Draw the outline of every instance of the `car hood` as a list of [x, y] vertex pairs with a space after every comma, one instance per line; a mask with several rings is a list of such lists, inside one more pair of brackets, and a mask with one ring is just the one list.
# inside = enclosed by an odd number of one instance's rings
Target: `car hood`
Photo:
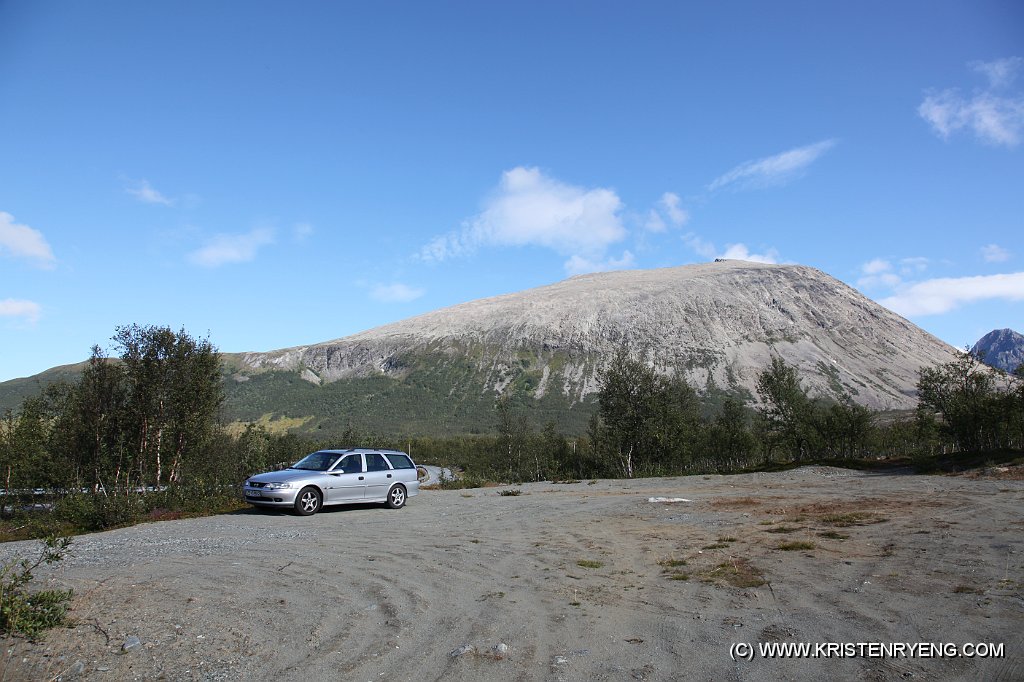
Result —
[[316, 478], [325, 475], [325, 472], [307, 470], [287, 469], [281, 471], [261, 473], [250, 477], [248, 480], [262, 483], [277, 482], [292, 482]]

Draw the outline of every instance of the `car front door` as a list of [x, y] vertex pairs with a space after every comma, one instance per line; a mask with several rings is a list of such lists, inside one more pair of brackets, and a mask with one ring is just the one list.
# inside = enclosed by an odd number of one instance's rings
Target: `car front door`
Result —
[[364, 497], [366, 484], [363, 469], [362, 454], [349, 454], [342, 458], [328, 474], [327, 493], [327, 503], [329, 504], [361, 501]]

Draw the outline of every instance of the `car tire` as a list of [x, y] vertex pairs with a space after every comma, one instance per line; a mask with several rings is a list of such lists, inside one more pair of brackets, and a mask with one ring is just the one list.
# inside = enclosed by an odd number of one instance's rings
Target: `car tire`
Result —
[[407, 493], [406, 488], [402, 485], [394, 485], [389, 491], [387, 497], [387, 506], [392, 509], [400, 509], [405, 505], [407, 498]]
[[320, 492], [311, 485], [302, 489], [296, 497], [294, 505], [295, 511], [298, 515], [307, 516], [314, 514], [321, 509], [322, 501], [322, 497]]

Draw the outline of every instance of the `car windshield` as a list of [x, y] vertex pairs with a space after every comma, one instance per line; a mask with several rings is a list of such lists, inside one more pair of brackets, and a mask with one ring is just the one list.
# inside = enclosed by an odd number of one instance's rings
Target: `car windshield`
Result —
[[327, 471], [330, 467], [341, 455], [337, 453], [323, 451], [319, 451], [310, 454], [289, 468], [294, 469], [318, 471]]

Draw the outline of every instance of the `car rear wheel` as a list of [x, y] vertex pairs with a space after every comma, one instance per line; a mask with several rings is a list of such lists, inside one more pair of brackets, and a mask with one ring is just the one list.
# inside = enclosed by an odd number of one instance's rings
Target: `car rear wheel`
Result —
[[401, 485], [395, 485], [389, 492], [387, 498], [387, 505], [393, 509], [398, 509], [404, 506], [407, 498], [407, 493], [405, 487]]
[[319, 491], [312, 487], [307, 487], [302, 489], [296, 498], [295, 505], [295, 510], [297, 514], [306, 516], [315, 514], [320, 509], [322, 502], [321, 495]]

